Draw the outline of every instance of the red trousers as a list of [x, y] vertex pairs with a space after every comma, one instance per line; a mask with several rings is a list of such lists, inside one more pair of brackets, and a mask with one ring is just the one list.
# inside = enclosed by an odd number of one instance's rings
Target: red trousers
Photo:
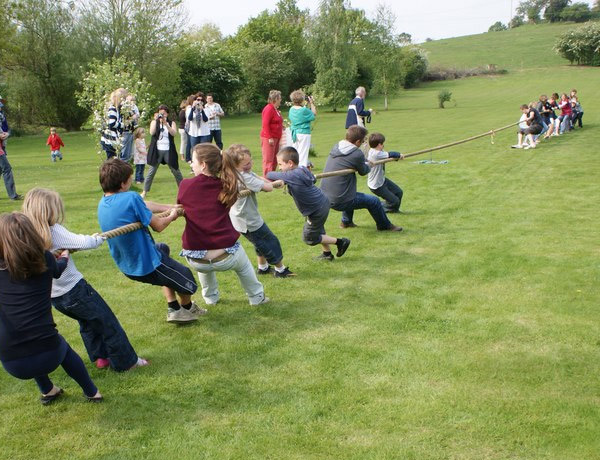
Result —
[[269, 139], [261, 137], [262, 163], [263, 177], [266, 177], [266, 174], [271, 171], [275, 171], [277, 166], [277, 161], [276, 156], [279, 149], [280, 139], [275, 137], [273, 145], [269, 144]]

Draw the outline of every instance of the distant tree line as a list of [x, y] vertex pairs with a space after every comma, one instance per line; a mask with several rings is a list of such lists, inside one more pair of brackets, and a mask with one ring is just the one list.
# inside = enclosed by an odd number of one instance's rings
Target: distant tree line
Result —
[[343, 107], [357, 86], [365, 86], [371, 91], [383, 95], [387, 106], [389, 96], [420, 81], [428, 68], [424, 51], [411, 43], [410, 35], [395, 31], [396, 18], [387, 5], [378, 6], [373, 17], [367, 17], [363, 10], [352, 8], [349, 0], [323, 0], [315, 14], [299, 9], [296, 0], [280, 0], [273, 11], [265, 11], [250, 19], [232, 36], [224, 37], [214, 23], [201, 26], [189, 25], [182, 0], [0, 0], [0, 19], [3, 25], [3, 38], [0, 42], [0, 94], [7, 102], [13, 126], [51, 124], [70, 129], [79, 129], [90, 120], [92, 93], [106, 89], [111, 82], [125, 82], [134, 75], [144, 92], [144, 100], [165, 103], [177, 108], [182, 98], [199, 90], [213, 92], [216, 100], [231, 111], [256, 111], [262, 107], [270, 89], [280, 89], [284, 95], [301, 87], [314, 96], [318, 103], [330, 106], [334, 110]]

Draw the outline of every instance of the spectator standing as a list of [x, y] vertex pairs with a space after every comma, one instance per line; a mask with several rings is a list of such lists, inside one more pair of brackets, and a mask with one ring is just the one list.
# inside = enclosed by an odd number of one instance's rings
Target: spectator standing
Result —
[[356, 97], [351, 101], [348, 107], [346, 122], [345, 128], [347, 129], [353, 125], [357, 125], [363, 127], [365, 126], [365, 119], [368, 119], [372, 114], [372, 109], [366, 110], [364, 108], [364, 100], [366, 96], [366, 90], [363, 86], [356, 88], [355, 93]]
[[220, 124], [220, 118], [226, 115], [225, 114], [219, 103], [214, 102], [214, 98], [212, 93], [208, 93], [206, 96], [206, 108], [208, 119], [208, 123], [210, 130], [210, 142], [214, 141], [221, 151], [223, 149], [221, 125]]
[[121, 105], [128, 95], [128, 91], [123, 88], [119, 88], [112, 92], [109, 98], [107, 110], [105, 118], [105, 125], [102, 134], [100, 143], [102, 148], [106, 153], [107, 159], [116, 156], [118, 147], [119, 149], [124, 128], [124, 124], [121, 112]]
[[[293, 104], [289, 111], [288, 117], [291, 123], [291, 145], [297, 150], [299, 157], [299, 166], [308, 167], [309, 159], [308, 161], [311, 142], [311, 122], [314, 121], [317, 111], [312, 97], [306, 97], [303, 91], [297, 90], [291, 93], [290, 98]], [[311, 107], [309, 108], [306, 103]]]
[[6, 141], [10, 134], [9, 126], [4, 111], [4, 100], [0, 99], [0, 173], [2, 174], [8, 196], [12, 200], [21, 200], [23, 197], [16, 192], [15, 184], [11, 166], [7, 158], [6, 145]]
[[283, 132], [283, 119], [279, 109], [281, 102], [281, 92], [277, 90], [271, 90], [268, 97], [268, 102], [262, 111], [262, 129], [260, 134], [261, 140], [262, 159], [263, 167], [263, 177], [266, 177], [267, 173], [276, 169], [277, 165], [277, 161], [276, 157]]

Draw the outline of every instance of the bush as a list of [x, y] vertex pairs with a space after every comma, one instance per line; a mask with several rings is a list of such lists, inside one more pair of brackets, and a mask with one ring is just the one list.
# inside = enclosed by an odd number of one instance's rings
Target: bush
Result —
[[449, 90], [445, 89], [442, 89], [438, 94], [439, 109], [440, 108], [444, 109], [444, 103], [447, 102], [451, 101], [452, 95], [452, 94]]
[[592, 16], [592, 12], [587, 4], [579, 2], [571, 5], [563, 9], [560, 15], [563, 21], [584, 22], [590, 20]]
[[600, 66], [600, 23], [590, 23], [581, 27], [569, 31], [561, 36], [555, 44], [555, 50], [572, 64], [585, 65]]
[[502, 23], [501, 21], [498, 21], [488, 28], [488, 32], [495, 32], [507, 30], [507, 26]]
[[507, 73], [507, 70], [503, 69], [498, 69], [494, 64], [490, 64], [486, 67], [478, 67], [470, 69], [461, 69], [437, 67], [428, 70], [421, 80], [426, 81], [438, 81], [453, 80], [472, 76], [491, 75], [502, 75]]
[[423, 49], [415, 46], [411, 46], [409, 47], [402, 47], [400, 54], [400, 80], [403, 87], [408, 88], [414, 87], [417, 83], [423, 79], [427, 71], [428, 63]]
[[514, 16], [509, 23], [509, 28], [516, 28], [521, 26], [524, 24], [524, 20], [522, 16], [517, 16]]

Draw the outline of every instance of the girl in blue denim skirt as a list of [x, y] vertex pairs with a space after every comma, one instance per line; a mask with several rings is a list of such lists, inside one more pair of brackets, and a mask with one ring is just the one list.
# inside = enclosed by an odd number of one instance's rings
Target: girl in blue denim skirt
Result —
[[[70, 257], [67, 267], [59, 278], [53, 280], [51, 296], [53, 306], [62, 313], [78, 321], [82, 338], [91, 361], [99, 368], [111, 367], [118, 372], [149, 364], [146, 360], [137, 356], [117, 318], [101, 296], [86, 282]], [[64, 218], [64, 204], [59, 194], [51, 189], [34, 188], [26, 194], [22, 210], [32, 221], [36, 229], [44, 241], [46, 248], [52, 252], [65, 249], [72, 250], [95, 249], [103, 243], [104, 239], [98, 235], [84, 235], [74, 234], [61, 225]]]

